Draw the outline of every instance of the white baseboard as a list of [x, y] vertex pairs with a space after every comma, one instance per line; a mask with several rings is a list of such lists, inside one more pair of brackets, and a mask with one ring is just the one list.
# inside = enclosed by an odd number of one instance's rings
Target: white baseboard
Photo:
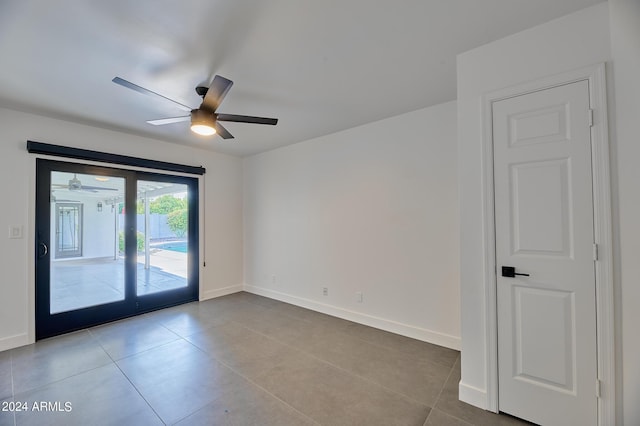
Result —
[[207, 291], [201, 293], [199, 299], [201, 301], [205, 300], [219, 297], [243, 291], [243, 287], [242, 283], [237, 285], [231, 286], [218, 289], [207, 290]]
[[461, 349], [461, 338], [405, 324], [382, 318], [349, 310], [331, 305], [321, 303], [316, 301], [287, 294], [272, 290], [245, 284], [243, 287], [244, 291], [278, 300], [312, 310], [369, 326], [441, 346], [457, 350]]
[[23, 333], [25, 334], [20, 334], [12, 336], [5, 337], [0, 339], [0, 352], [11, 349], [26, 345], [31, 343], [33, 343], [29, 341], [28, 333]]
[[466, 403], [482, 409], [487, 409], [487, 395], [485, 390], [470, 386], [460, 382], [459, 385], [459, 400]]

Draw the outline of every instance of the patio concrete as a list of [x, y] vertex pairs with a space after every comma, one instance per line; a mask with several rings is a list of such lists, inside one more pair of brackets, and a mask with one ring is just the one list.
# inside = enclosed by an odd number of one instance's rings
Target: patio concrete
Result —
[[[124, 300], [124, 258], [99, 258], [56, 261], [51, 261], [50, 292], [50, 305], [51, 313], [57, 313], [95, 305]], [[144, 255], [138, 256], [137, 279], [137, 294], [140, 296], [187, 286], [187, 254], [154, 248], [151, 252], [150, 269], [144, 269]]]

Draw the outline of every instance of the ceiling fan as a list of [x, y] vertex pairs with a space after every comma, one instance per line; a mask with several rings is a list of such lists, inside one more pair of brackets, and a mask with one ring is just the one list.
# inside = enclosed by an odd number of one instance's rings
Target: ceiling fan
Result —
[[216, 74], [209, 87], [201, 86], [196, 87], [196, 93], [204, 99], [198, 108], [193, 109], [188, 106], [118, 77], [112, 78], [114, 83], [141, 93], [162, 98], [171, 102], [186, 111], [190, 111], [190, 115], [146, 121], [153, 125], [163, 125], [191, 120], [191, 130], [195, 133], [206, 136], [217, 134], [224, 139], [233, 139], [232, 135], [218, 122], [222, 121], [273, 125], [277, 125], [278, 119], [230, 114], [224, 114], [216, 112], [232, 85], [232, 81]]
[[74, 174], [74, 177], [68, 181], [68, 184], [53, 184], [50, 186], [62, 189], [66, 189], [70, 191], [82, 191], [96, 193], [100, 191], [117, 191], [117, 188], [112, 188], [93, 186], [82, 185], [81, 181], [78, 179], [76, 174]]

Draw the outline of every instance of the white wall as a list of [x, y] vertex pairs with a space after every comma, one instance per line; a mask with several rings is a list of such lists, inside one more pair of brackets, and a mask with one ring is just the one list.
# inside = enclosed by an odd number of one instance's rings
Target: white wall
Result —
[[97, 211], [97, 199], [88, 199], [83, 204], [83, 258], [90, 258], [113, 257], [115, 241], [115, 227], [114, 216], [109, 207], [102, 201], [104, 209], [100, 212]]
[[[457, 197], [455, 101], [362, 126], [246, 158], [244, 164], [244, 240], [245, 289], [302, 306], [453, 348], [459, 348], [458, 219]], [[355, 292], [364, 292], [364, 302], [356, 302]], [[322, 296], [322, 287], [329, 287], [329, 296]]]
[[624, 414], [624, 425], [640, 425], [640, 333], [637, 328], [640, 323], [640, 182], [640, 168], [638, 164], [640, 157], [640, 133], [638, 127], [640, 112], [640, 0], [610, 0], [610, 15], [611, 35], [615, 89], [615, 102], [611, 106], [615, 111], [615, 119], [610, 123], [615, 125], [615, 158], [617, 173], [618, 200], [617, 209], [619, 216], [618, 230], [619, 242], [619, 252], [615, 254], [619, 262], [617, 296], [618, 308], [618, 320], [621, 325], [618, 336], [621, 348], [618, 359], [621, 368], [619, 388], [622, 392], [622, 397], [617, 401]]
[[484, 265], [486, 253], [483, 241], [485, 232], [484, 225], [482, 195], [483, 190], [482, 127], [482, 95], [495, 90], [611, 60], [608, 3], [601, 3], [592, 7], [491, 43], [458, 56], [458, 123], [460, 198], [461, 219], [460, 223], [461, 247], [460, 269], [461, 273], [462, 345], [462, 378], [460, 384], [460, 397], [465, 401], [485, 408], [487, 396], [485, 322], [485, 288], [492, 283], [484, 282]]
[[[0, 211], [0, 228], [4, 229], [4, 237], [0, 241], [0, 269], [2, 273], [0, 284], [0, 351], [28, 343], [33, 339], [32, 330], [34, 277], [33, 272], [34, 236], [35, 156], [26, 152], [26, 140], [30, 140], [192, 165], [203, 165], [208, 171], [199, 184], [205, 188], [201, 193], [204, 197], [205, 208], [204, 227], [201, 231], [206, 249], [206, 265], [201, 276], [200, 298], [207, 298], [242, 289], [242, 163], [240, 159], [204, 150], [190, 148], [160, 141], [0, 108], [0, 193], [4, 198], [3, 207]], [[25, 233], [24, 239], [7, 239], [8, 225], [22, 225]]]

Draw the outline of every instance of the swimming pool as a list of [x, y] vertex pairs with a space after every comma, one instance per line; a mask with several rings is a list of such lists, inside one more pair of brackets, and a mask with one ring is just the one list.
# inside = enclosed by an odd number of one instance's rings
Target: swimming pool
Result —
[[166, 250], [183, 253], [188, 253], [188, 241], [173, 241], [171, 242], [167, 242], [154, 244], [150, 247], [159, 249]]

